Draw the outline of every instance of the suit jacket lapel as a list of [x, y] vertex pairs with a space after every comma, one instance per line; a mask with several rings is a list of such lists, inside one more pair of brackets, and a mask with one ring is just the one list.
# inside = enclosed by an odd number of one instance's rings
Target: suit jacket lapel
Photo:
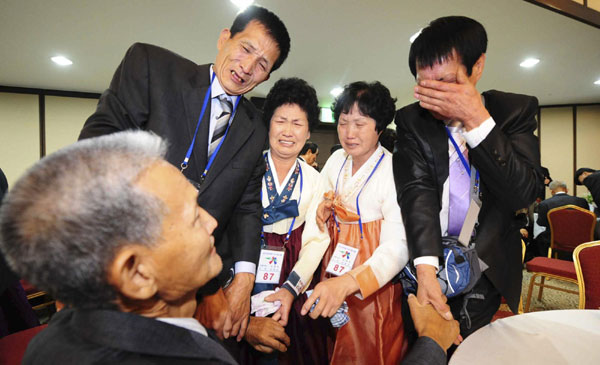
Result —
[[[203, 103], [210, 84], [209, 65], [199, 65], [196, 73], [190, 77], [189, 82], [180, 89], [187, 122], [188, 143], [191, 143], [201, 112]], [[186, 176], [193, 176], [199, 179], [207, 163], [208, 133], [210, 124], [211, 102], [210, 97], [197, 135], [192, 154], [190, 158], [188, 169], [192, 169], [194, 173]], [[186, 146], [186, 150], [189, 144]]]
[[448, 138], [443, 123], [432, 116], [428, 111], [421, 109], [421, 112], [426, 123], [423, 123], [423, 128], [427, 129], [426, 133], [422, 133], [428, 140], [432, 155], [435, 170], [434, 173], [437, 179], [438, 192], [440, 204], [442, 200], [443, 187], [444, 183], [448, 177], [449, 171]]
[[211, 184], [220, 173], [229, 163], [233, 157], [249, 138], [255, 129], [253, 119], [255, 116], [249, 114], [244, 104], [249, 101], [241, 99], [233, 120], [227, 135], [222, 145], [220, 150], [214, 160], [206, 179], [200, 189], [200, 194]]

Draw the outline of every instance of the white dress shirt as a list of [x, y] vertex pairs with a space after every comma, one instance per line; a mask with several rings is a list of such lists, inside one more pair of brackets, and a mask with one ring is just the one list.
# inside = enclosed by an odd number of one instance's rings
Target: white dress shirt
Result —
[[158, 317], [157, 320], [179, 327], [192, 331], [199, 333], [205, 336], [208, 336], [207, 329], [194, 318], [182, 317]]

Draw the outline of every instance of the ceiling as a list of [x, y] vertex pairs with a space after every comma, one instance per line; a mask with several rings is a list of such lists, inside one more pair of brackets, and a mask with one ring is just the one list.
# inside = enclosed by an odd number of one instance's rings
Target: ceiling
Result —
[[[270, 80], [256, 88], [250, 95], [264, 96], [277, 78], [293, 76], [304, 78], [317, 89], [321, 106], [329, 106], [332, 100], [330, 90], [335, 86], [359, 80], [378, 80], [385, 84], [398, 99], [397, 107], [413, 102], [412, 91], [414, 81], [407, 64], [410, 36], [435, 18], [447, 15], [465, 15], [479, 20], [488, 30], [489, 43], [484, 74], [478, 85], [480, 91], [491, 88], [538, 96], [541, 105], [600, 102], [600, 86], [592, 83], [600, 78], [600, 29], [582, 23], [521, 0], [368, 0], [306, 0], [300, 1], [260, 0], [256, 2], [275, 12], [287, 25], [292, 41], [289, 58]], [[221, 30], [230, 26], [237, 9], [229, 0], [0, 0], [0, 85], [88, 92], [102, 92], [108, 85], [113, 73], [128, 47], [135, 41], [151, 43], [170, 49], [199, 63], [214, 62], [217, 38]], [[60, 67], [49, 61], [51, 57], [60, 54], [68, 57], [75, 63], [69, 67]], [[532, 69], [519, 68], [520, 61], [532, 56], [542, 61]]]

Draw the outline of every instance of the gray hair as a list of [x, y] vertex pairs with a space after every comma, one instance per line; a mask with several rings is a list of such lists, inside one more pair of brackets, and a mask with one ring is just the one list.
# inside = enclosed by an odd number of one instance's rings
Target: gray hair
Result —
[[117, 292], [107, 281], [107, 270], [119, 248], [131, 243], [153, 245], [160, 236], [163, 217], [167, 208], [160, 199], [136, 186], [137, 177], [153, 164], [162, 160], [166, 152], [166, 144], [161, 138], [148, 132], [128, 131], [81, 141], [60, 150], [40, 160], [23, 175], [7, 195], [0, 211], [0, 246], [10, 266], [24, 278], [66, 304], [78, 307], [113, 307]]
[[551, 182], [550, 181], [549, 188], [552, 191], [554, 191], [558, 189], [562, 189], [567, 190], [567, 186], [565, 182], [556, 180], [555, 180]]

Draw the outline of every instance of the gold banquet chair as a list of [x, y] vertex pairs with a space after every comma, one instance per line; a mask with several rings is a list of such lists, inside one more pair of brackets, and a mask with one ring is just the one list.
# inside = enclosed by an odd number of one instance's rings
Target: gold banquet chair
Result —
[[579, 245], [574, 251], [573, 257], [579, 288], [579, 309], [600, 309], [600, 240]]
[[[593, 240], [593, 235], [596, 222], [596, 215], [591, 211], [572, 205], [561, 206], [550, 210], [547, 215], [551, 233], [551, 238], [550, 247], [548, 251], [548, 257], [537, 257], [527, 262], [526, 267], [528, 271], [533, 273], [530, 281], [525, 308], [525, 312], [529, 312], [533, 287], [539, 285], [538, 300], [541, 300], [544, 288], [548, 288], [570, 293], [575, 294], [579, 292], [560, 287], [546, 284], [544, 279], [549, 278], [577, 284], [577, 276], [573, 262], [552, 258], [553, 249], [556, 257], [556, 250], [571, 252], [579, 245]], [[534, 280], [539, 277], [541, 278], [539, 284]]]

